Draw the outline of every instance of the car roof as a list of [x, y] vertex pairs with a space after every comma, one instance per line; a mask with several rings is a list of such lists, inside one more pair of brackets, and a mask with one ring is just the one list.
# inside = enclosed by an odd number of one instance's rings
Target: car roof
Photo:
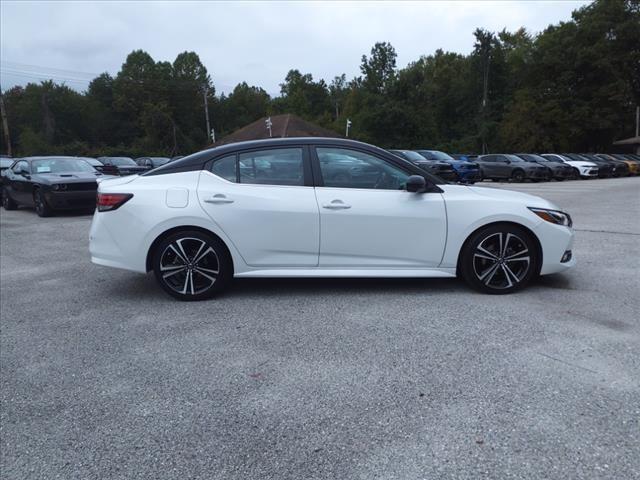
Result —
[[204, 168], [206, 162], [227, 155], [247, 150], [293, 146], [311, 145], [344, 148], [354, 148], [384, 157], [394, 162], [402, 162], [405, 168], [414, 174], [428, 177], [436, 185], [443, 181], [424, 171], [409, 161], [401, 158], [377, 146], [354, 140], [331, 137], [287, 137], [239, 142], [213, 147], [170, 162], [142, 174], [144, 176], [150, 176], [190, 171]]
[[239, 151], [262, 148], [270, 148], [282, 146], [286, 146], [307, 145], [311, 144], [320, 146], [325, 145], [336, 147], [357, 147], [365, 150], [369, 150], [384, 154], [389, 156], [389, 152], [379, 147], [359, 141], [348, 139], [325, 137], [288, 137], [284, 138], [274, 138], [231, 143], [207, 149], [173, 161], [155, 169], [144, 175], [156, 175], [168, 171], [186, 171], [207, 161], [214, 158]]

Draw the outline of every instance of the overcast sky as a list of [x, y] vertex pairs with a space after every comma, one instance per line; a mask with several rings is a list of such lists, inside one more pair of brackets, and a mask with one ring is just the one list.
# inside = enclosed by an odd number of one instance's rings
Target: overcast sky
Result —
[[3, 89], [41, 79], [52, 78], [79, 90], [85, 89], [90, 79], [105, 70], [115, 76], [129, 51], [144, 49], [156, 60], [173, 61], [178, 53], [187, 50], [196, 51], [207, 68], [219, 93], [228, 92], [242, 80], [276, 94], [288, 70], [294, 68], [329, 82], [335, 76], [345, 72], [348, 79], [359, 74], [360, 59], [378, 41], [389, 41], [397, 50], [399, 68], [439, 48], [467, 54], [473, 47], [472, 31], [479, 26], [496, 32], [504, 28], [514, 30], [522, 26], [537, 33], [550, 24], [570, 20], [572, 11], [588, 1], [402, 2], [156, 2], [152, 1], [106, 2], [35, 2], [2, 0], [0, 4], [1, 68], [0, 82]]

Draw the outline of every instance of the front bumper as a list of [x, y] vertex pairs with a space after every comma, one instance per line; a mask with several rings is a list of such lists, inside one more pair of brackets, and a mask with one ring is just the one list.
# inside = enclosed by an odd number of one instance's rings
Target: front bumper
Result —
[[[565, 226], [558, 225], [543, 221], [533, 231], [541, 242], [543, 262], [541, 268], [540, 274], [543, 275], [557, 273], [567, 270], [576, 265], [576, 257], [573, 248], [575, 233], [573, 229]], [[571, 258], [567, 261], [562, 261], [567, 251], [572, 251]]]
[[47, 203], [52, 209], [57, 210], [87, 209], [91, 209], [95, 208], [96, 202], [96, 190], [91, 191], [53, 191], [45, 192], [44, 196]]
[[457, 170], [456, 172], [458, 176], [458, 181], [463, 182], [471, 182], [480, 181], [481, 177], [479, 169], [473, 169], [469, 170]]
[[530, 179], [544, 179], [548, 178], [550, 172], [548, 170], [544, 169], [536, 169], [534, 170], [525, 170], [525, 178]]

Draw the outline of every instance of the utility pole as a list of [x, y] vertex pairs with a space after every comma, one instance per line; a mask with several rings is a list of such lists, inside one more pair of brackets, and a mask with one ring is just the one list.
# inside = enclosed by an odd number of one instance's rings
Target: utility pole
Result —
[[349, 133], [349, 129], [352, 123], [350, 119], [347, 119], [346, 122], [346, 127], [345, 136], [348, 137]]
[[[210, 135], [212, 131], [210, 125], [209, 113], [208, 108], [208, 101], [207, 97], [208, 91], [206, 84], [203, 91], [204, 100], [204, 104], [206, 123], [206, 129], [207, 135]], [[213, 139], [213, 142], [215, 142], [215, 139]]]
[[2, 118], [3, 129], [4, 133], [5, 141], [7, 145], [7, 153], [10, 158], [12, 156], [10, 136], [9, 131], [7, 118], [2, 91], [0, 90], [0, 114]]
[[636, 106], [636, 124], [635, 135], [636, 137], [640, 136], [640, 106]]

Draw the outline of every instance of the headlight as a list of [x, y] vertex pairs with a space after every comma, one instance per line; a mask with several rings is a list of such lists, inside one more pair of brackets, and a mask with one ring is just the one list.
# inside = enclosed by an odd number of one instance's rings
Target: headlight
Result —
[[529, 207], [527, 208], [544, 220], [552, 223], [569, 227], [572, 227], [572, 220], [569, 214], [560, 211], [547, 209]]
[[65, 190], [67, 189], [67, 185], [65, 184], [53, 184], [52, 186], [52, 190]]

